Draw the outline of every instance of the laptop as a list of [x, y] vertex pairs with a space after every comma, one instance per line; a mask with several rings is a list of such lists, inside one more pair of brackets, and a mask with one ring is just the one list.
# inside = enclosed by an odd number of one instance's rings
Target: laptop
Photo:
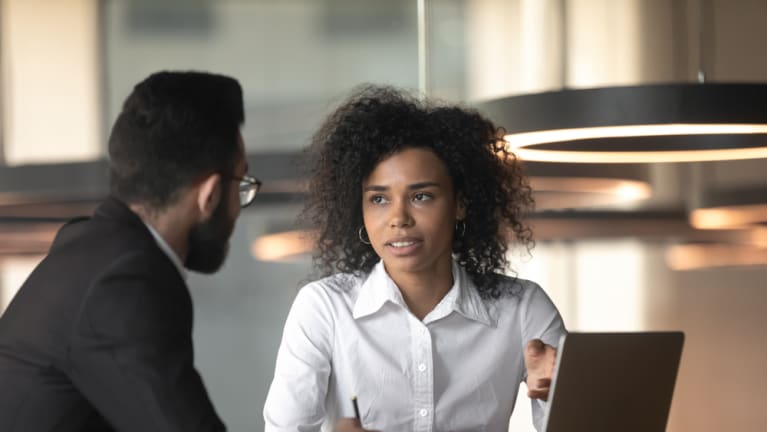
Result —
[[573, 332], [562, 337], [545, 415], [545, 432], [665, 432], [685, 335], [681, 332], [597, 333], [583, 333]]

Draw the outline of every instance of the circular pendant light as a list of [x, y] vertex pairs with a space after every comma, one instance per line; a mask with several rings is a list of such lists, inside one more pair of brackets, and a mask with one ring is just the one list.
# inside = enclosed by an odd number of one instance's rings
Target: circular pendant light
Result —
[[251, 245], [251, 253], [254, 258], [258, 260], [272, 262], [288, 262], [295, 261], [307, 258], [312, 250], [316, 235], [312, 231], [304, 230], [288, 230], [285, 231], [262, 235], [254, 240]]
[[510, 149], [524, 160], [552, 162], [593, 163], [626, 163], [683, 162], [767, 158], [767, 84], [748, 84], [720, 83], [712, 84], [680, 83], [565, 90], [500, 98], [480, 104], [482, 110], [508, 131], [505, 137]]
[[683, 244], [669, 246], [665, 253], [665, 261], [671, 269], [679, 271], [699, 270], [726, 267], [738, 267], [767, 266], [767, 248], [750, 245], [719, 243], [707, 244]]
[[762, 225], [767, 225], [767, 189], [758, 187], [745, 189], [723, 189], [704, 191], [698, 200], [697, 204], [690, 212], [689, 216], [690, 224], [697, 229], [734, 229]]
[[630, 205], [650, 197], [652, 193], [649, 174], [645, 165], [629, 164], [619, 166], [607, 164], [555, 164], [525, 161], [524, 165], [526, 169], [535, 201], [536, 211], [557, 210]]

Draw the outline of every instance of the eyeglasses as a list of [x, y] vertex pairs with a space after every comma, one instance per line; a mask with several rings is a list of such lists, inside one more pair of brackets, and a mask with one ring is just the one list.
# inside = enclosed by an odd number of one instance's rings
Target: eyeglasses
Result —
[[255, 197], [260, 189], [262, 182], [257, 178], [247, 175], [243, 175], [242, 177], [228, 176], [230, 179], [239, 181], [239, 193], [240, 205], [243, 209], [248, 206], [253, 202]]

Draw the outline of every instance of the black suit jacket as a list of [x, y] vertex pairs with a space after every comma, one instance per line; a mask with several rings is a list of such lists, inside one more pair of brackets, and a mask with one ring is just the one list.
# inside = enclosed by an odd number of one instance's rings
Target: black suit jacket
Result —
[[193, 365], [192, 327], [193, 309], [187, 286], [174, 265], [159, 247], [142, 221], [122, 202], [110, 197], [98, 207], [93, 218], [68, 223], [59, 231], [49, 253], [28, 278], [0, 319], [0, 431], [12, 432], [116, 430], [123, 431], [218, 431], [225, 430], [210, 401], [200, 377]]

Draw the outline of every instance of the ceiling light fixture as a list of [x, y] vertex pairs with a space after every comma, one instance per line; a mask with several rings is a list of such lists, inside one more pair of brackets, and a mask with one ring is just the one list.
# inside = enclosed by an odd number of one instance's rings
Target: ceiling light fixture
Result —
[[665, 258], [667, 264], [672, 270], [684, 271], [725, 267], [760, 266], [767, 266], [767, 248], [762, 248], [750, 245], [726, 244], [717, 243], [715, 244], [686, 244], [669, 246], [666, 251]]
[[598, 163], [627, 163], [682, 162], [767, 158], [767, 84], [709, 83], [679, 83], [566, 90], [508, 97], [486, 102], [480, 105], [483, 111], [508, 130], [505, 136], [509, 149], [525, 160], [551, 162]]
[[568, 89], [567, 67], [570, 61], [566, 49], [570, 35], [565, 6], [562, 2], [562, 82], [563, 90], [506, 97], [490, 101], [481, 105], [485, 112], [508, 131], [504, 138], [512, 151], [525, 160], [578, 163], [620, 163], [695, 162], [767, 158], [767, 84], [751, 83], [709, 83], [706, 69], [710, 66], [714, 25], [714, 6], [712, 0], [696, 0], [692, 9], [696, 15], [698, 71], [696, 83], [676, 83], [573, 89]]
[[619, 166], [602, 164], [587, 164], [567, 165], [532, 162], [524, 162], [536, 204], [536, 210], [554, 210], [625, 205], [629, 205], [652, 196], [652, 189], [649, 182], [649, 175], [645, 166], [632, 164]]
[[767, 223], [767, 190], [763, 188], [755, 188], [751, 189], [725, 189], [704, 191], [701, 195], [698, 204], [690, 211], [689, 218], [691, 225], [699, 229], [725, 229], [740, 228]]
[[299, 260], [304, 258], [312, 251], [312, 246], [313, 232], [302, 230], [292, 230], [270, 234], [263, 235], [254, 240], [251, 247], [251, 252], [254, 258], [262, 261], [275, 262], [287, 262]]

